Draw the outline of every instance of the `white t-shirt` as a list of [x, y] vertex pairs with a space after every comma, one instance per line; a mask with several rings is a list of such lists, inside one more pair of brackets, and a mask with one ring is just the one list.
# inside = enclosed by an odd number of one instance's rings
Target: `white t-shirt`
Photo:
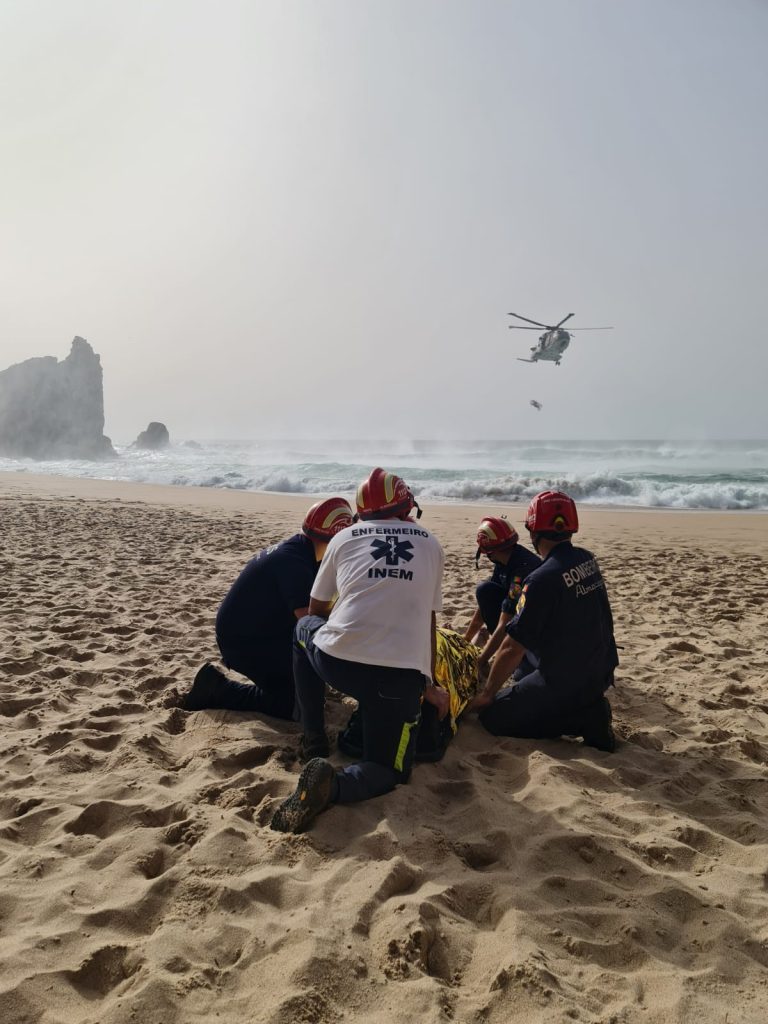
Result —
[[328, 621], [315, 633], [314, 641], [322, 651], [340, 659], [368, 664], [415, 669], [430, 677], [431, 671], [430, 614], [442, 608], [441, 584], [444, 558], [440, 544], [430, 532], [411, 520], [387, 519], [359, 523], [336, 534], [329, 543], [311, 592], [313, 598], [326, 603], [339, 594]]

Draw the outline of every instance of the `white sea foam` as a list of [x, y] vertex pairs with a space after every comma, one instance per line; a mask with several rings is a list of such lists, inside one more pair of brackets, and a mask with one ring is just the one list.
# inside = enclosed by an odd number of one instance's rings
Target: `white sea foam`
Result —
[[565, 490], [582, 503], [653, 507], [721, 509], [768, 509], [768, 441], [719, 442], [585, 441], [554, 442], [474, 441], [458, 442], [404, 441], [301, 441], [279, 442], [222, 441], [202, 443], [197, 448], [178, 443], [161, 452], [141, 452], [118, 445], [119, 457], [97, 462], [0, 459], [0, 469], [130, 481], [290, 493], [351, 493], [373, 465], [382, 465], [403, 475], [418, 495], [427, 500], [493, 503], [525, 502], [541, 489], [556, 488]]

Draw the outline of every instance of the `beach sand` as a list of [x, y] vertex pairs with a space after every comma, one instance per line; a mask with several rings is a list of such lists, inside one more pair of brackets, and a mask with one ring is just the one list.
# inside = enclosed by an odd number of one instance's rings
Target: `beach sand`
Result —
[[[416, 766], [411, 784], [366, 805], [330, 809], [305, 836], [284, 836], [268, 829], [272, 810], [296, 785], [298, 726], [219, 710], [188, 714], [171, 705], [174, 688], [186, 689], [199, 665], [217, 655], [212, 626], [218, 604], [244, 562], [260, 547], [297, 531], [309, 498], [1, 474], [2, 596], [0, 631], [0, 1020], [5, 1024], [114, 1024], [404, 1022], [762, 1024], [768, 1019], [768, 650], [766, 635], [768, 515], [582, 509], [580, 543], [596, 552], [607, 580], [623, 655], [613, 702], [620, 747], [612, 756], [571, 741], [497, 740], [467, 720], [441, 764]], [[470, 616], [475, 582], [473, 535], [480, 518], [498, 507], [428, 506], [423, 520], [447, 549], [443, 622], [463, 623]], [[347, 710], [338, 702], [329, 704], [330, 724], [337, 729]], [[523, 510], [507, 509], [520, 528]]]

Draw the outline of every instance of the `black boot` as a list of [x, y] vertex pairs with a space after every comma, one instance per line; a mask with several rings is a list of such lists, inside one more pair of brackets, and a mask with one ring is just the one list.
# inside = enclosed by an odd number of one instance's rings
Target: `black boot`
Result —
[[599, 701], [584, 713], [579, 730], [575, 734], [581, 734], [585, 745], [607, 752], [615, 753], [616, 741], [612, 726], [612, 712], [610, 702], [603, 696]]
[[311, 735], [305, 734], [301, 737], [297, 754], [298, 758], [301, 763], [306, 763], [316, 758], [327, 758], [330, 752], [330, 743], [327, 734], [325, 732], [315, 735]]
[[253, 684], [241, 684], [230, 679], [210, 663], [206, 663], [198, 672], [188, 694], [183, 698], [182, 709], [189, 711], [196, 711], [206, 709], [223, 709], [241, 711], [255, 711], [261, 709], [261, 690]]

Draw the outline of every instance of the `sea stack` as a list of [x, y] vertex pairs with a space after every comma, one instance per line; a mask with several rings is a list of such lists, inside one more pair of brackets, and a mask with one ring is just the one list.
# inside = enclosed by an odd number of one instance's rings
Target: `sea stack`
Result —
[[170, 443], [170, 436], [167, 428], [164, 423], [154, 421], [149, 423], [147, 429], [142, 431], [133, 443], [131, 447], [149, 450], [159, 450], [168, 447]]
[[75, 336], [69, 356], [61, 361], [49, 356], [29, 359], [0, 372], [0, 455], [41, 459], [97, 459], [116, 455], [109, 438], [104, 435], [103, 373], [99, 357], [85, 339]]

